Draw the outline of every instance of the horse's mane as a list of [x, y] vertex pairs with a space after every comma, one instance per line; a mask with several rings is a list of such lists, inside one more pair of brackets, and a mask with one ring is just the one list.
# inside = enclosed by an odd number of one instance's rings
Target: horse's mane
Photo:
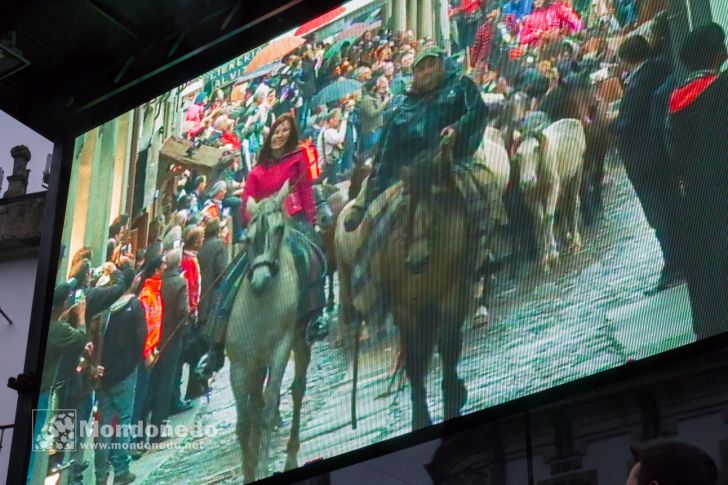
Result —
[[453, 161], [454, 136], [443, 138], [436, 153], [432, 155], [426, 151], [421, 152], [416, 158], [412, 164], [405, 172], [403, 178], [405, 185], [405, 190], [416, 195], [420, 195], [430, 190], [437, 185], [442, 185], [443, 181], [447, 182], [452, 173]]

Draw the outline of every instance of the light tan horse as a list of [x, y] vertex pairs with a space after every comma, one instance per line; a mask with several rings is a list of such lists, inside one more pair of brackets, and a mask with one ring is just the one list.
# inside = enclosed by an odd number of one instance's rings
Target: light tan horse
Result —
[[251, 200], [248, 204], [252, 218], [247, 235], [250, 264], [232, 308], [226, 340], [226, 352], [230, 362], [231, 383], [237, 406], [237, 431], [241, 449], [244, 480], [250, 482], [269, 474], [267, 468], [271, 434], [275, 424], [283, 376], [292, 351], [295, 357], [295, 377], [292, 385], [293, 413], [290, 438], [287, 449], [286, 469], [297, 468], [297, 455], [300, 445], [299, 437], [301, 408], [306, 385], [306, 374], [310, 358], [310, 348], [305, 339], [305, 325], [298, 321], [299, 282], [288, 237], [293, 228], [284, 214], [282, 204], [289, 192], [287, 183], [276, 196], [257, 203]]

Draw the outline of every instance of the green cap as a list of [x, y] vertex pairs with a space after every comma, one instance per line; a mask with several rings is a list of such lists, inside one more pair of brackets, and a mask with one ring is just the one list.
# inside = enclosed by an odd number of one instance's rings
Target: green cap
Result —
[[445, 51], [441, 47], [434, 45], [424, 49], [417, 55], [413, 64], [413, 67], [415, 67], [423, 60], [428, 57], [444, 58]]

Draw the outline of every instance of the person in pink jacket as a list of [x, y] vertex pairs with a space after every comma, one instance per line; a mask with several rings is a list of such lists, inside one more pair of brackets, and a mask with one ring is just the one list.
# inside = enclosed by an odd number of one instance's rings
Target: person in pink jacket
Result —
[[241, 208], [244, 222], [250, 225], [251, 215], [247, 205], [251, 199], [258, 201], [275, 195], [288, 181], [291, 185], [291, 192], [283, 203], [283, 208], [291, 220], [292, 227], [304, 235], [309, 242], [318, 247], [308, 255], [312, 248], [294, 242], [291, 247], [299, 274], [301, 291], [300, 300], [301, 321], [306, 323], [306, 337], [309, 343], [324, 339], [328, 333], [328, 321], [322, 313], [326, 304], [325, 283], [322, 266], [324, 262], [315, 255], [321, 253], [322, 242], [319, 234], [314, 227], [317, 221], [317, 208], [313, 192], [309, 158], [306, 148], [300, 144], [296, 122], [291, 114], [286, 113], [277, 118], [270, 128], [258, 157], [258, 163], [249, 173], [241, 196], [242, 200]]
[[532, 13], [524, 17], [521, 23], [519, 34], [520, 43], [524, 45], [539, 46], [546, 34], [552, 35], [561, 32], [566, 32], [570, 34], [576, 33], [582, 30], [583, 24], [577, 12], [566, 3], [560, 0], [555, 0], [550, 3], [549, 0], [534, 0], [534, 9]]

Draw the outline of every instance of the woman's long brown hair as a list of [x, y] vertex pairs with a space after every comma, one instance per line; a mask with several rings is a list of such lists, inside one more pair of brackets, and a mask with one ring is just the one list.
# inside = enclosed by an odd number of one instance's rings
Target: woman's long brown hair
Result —
[[258, 164], [269, 165], [275, 161], [272, 151], [271, 142], [273, 134], [278, 126], [287, 121], [291, 126], [289, 138], [284, 149], [284, 153], [288, 153], [296, 149], [299, 144], [299, 132], [295, 118], [289, 113], [284, 113], [273, 122], [270, 128], [269, 132], [259, 153], [258, 160]]

